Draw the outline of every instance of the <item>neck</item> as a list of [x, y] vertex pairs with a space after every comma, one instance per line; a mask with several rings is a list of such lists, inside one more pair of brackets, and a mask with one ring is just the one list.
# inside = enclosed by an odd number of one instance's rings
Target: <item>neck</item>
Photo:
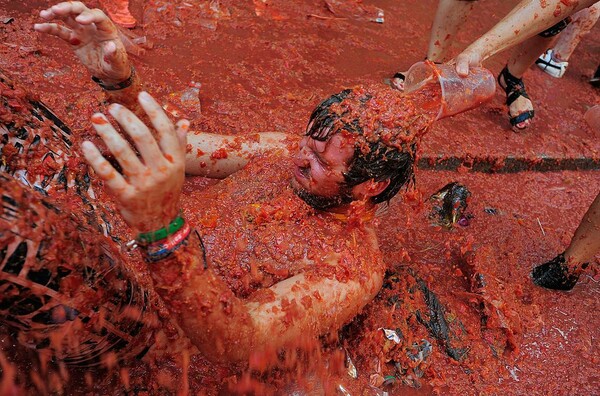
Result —
[[339, 220], [347, 222], [355, 222], [357, 221], [362, 223], [367, 222], [373, 219], [375, 213], [376, 205], [369, 200], [363, 200], [359, 201], [354, 201], [348, 204], [338, 206], [328, 209], [324, 212]]

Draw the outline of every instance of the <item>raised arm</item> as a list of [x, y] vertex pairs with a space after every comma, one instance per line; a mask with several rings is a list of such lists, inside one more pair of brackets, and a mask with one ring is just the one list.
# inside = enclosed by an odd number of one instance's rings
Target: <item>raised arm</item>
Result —
[[481, 62], [499, 52], [516, 45], [552, 26], [572, 14], [597, 2], [599, 0], [581, 0], [577, 1], [555, 0], [522, 0], [512, 11], [487, 32], [475, 41], [456, 58], [456, 68], [459, 75], [467, 76], [470, 67], [481, 65]]
[[98, 83], [105, 91], [110, 102], [120, 103], [138, 112], [137, 94], [142, 90], [140, 80], [129, 60], [124, 46], [119, 37], [117, 29], [110, 19], [99, 9], [90, 9], [81, 2], [62, 2], [40, 12], [40, 17], [48, 22], [33, 25], [36, 31], [58, 37], [68, 44], [82, 63], [89, 71], [94, 81]]

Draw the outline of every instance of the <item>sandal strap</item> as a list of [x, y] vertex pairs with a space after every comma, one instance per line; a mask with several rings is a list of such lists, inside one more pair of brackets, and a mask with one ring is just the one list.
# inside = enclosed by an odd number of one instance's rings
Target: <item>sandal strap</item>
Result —
[[500, 78], [502, 77], [504, 81], [505, 86], [503, 88], [507, 96], [506, 104], [509, 106], [517, 99], [522, 96], [528, 99], [530, 99], [526, 91], [525, 86], [522, 79], [518, 78], [511, 74], [508, 70], [508, 66], [505, 66], [498, 76], [498, 82], [501, 87]]
[[512, 126], [516, 126], [522, 122], [533, 118], [535, 114], [534, 110], [530, 110], [522, 113], [514, 117], [510, 118], [510, 122]]
[[509, 106], [520, 97], [524, 97], [531, 100], [524, 88], [520, 89], [518, 89], [514, 90], [507, 95], [506, 104], [508, 106]]

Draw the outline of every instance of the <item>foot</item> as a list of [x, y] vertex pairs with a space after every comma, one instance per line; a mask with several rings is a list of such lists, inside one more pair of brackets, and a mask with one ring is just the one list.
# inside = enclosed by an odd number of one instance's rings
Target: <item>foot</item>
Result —
[[391, 87], [400, 91], [404, 91], [404, 85], [406, 77], [406, 72], [397, 72], [392, 78], [390, 81], [390, 85]]
[[535, 63], [547, 74], [553, 77], [557, 78], [561, 78], [564, 74], [568, 65], [568, 62], [559, 60], [554, 56], [554, 51], [551, 49], [549, 49], [537, 59]]
[[550, 289], [561, 290], [571, 290], [577, 282], [579, 278], [579, 274], [575, 274], [570, 271], [565, 259], [564, 254], [561, 253], [553, 259], [534, 268], [531, 273], [532, 280], [536, 285]]
[[508, 71], [507, 65], [501, 72], [498, 78], [498, 83], [504, 90], [507, 96], [506, 103], [509, 109], [510, 122], [513, 127], [519, 130], [527, 128], [530, 124], [534, 116], [533, 105], [525, 89], [524, 83], [521, 79], [514, 76]]

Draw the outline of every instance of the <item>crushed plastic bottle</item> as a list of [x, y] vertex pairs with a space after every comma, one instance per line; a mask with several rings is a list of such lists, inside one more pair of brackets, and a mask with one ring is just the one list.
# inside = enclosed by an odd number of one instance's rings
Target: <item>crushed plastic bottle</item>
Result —
[[201, 106], [199, 98], [199, 94], [202, 83], [191, 81], [188, 88], [179, 93], [171, 93], [168, 100], [163, 106], [164, 109], [174, 117], [178, 118], [183, 117], [198, 116], [201, 112]]
[[181, 101], [184, 106], [191, 106], [195, 107], [199, 111], [200, 109], [199, 94], [201, 86], [201, 83], [192, 81], [187, 89], [182, 92], [180, 98]]

